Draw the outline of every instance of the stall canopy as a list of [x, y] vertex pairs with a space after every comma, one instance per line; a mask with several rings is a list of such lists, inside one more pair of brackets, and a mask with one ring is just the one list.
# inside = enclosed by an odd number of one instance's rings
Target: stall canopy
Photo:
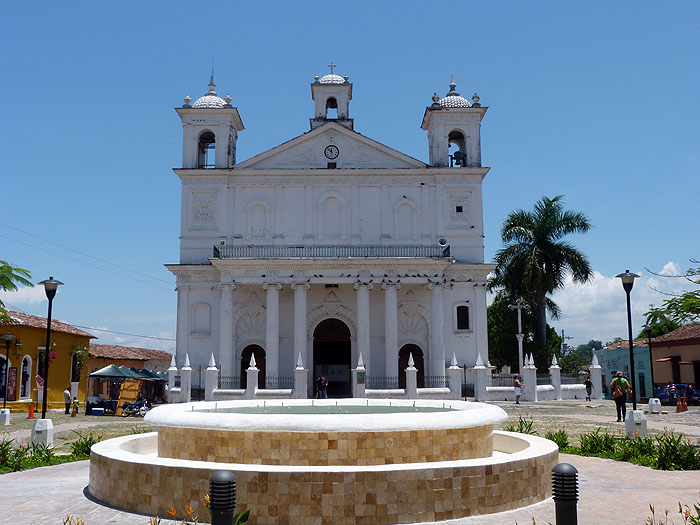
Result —
[[90, 374], [90, 377], [97, 378], [131, 378], [131, 375], [126, 375], [120, 368], [113, 364], [107, 366]]
[[143, 379], [168, 380], [157, 373], [145, 369], [141, 370], [124, 366], [118, 366], [111, 364], [90, 374], [90, 377], [94, 378], [115, 379]]

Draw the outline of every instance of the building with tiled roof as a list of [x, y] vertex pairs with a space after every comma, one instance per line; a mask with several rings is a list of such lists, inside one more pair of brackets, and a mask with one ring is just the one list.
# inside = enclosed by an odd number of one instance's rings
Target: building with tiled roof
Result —
[[[14, 336], [7, 357], [9, 366], [8, 377], [8, 402], [23, 402], [16, 406], [26, 408], [29, 401], [41, 401], [43, 392], [39, 387], [41, 380], [37, 381], [46, 343], [47, 318], [14, 311], [8, 311], [8, 319], [0, 320], [0, 334], [9, 334]], [[87, 362], [87, 348], [96, 336], [62, 321], [52, 319], [50, 340], [48, 386], [48, 405], [54, 407], [63, 406], [63, 391], [70, 388], [72, 395], [80, 398], [84, 396], [87, 383], [85, 369]], [[4, 396], [6, 357], [4, 345], [0, 357], [0, 397]]]
[[700, 324], [689, 324], [681, 327], [671, 332], [652, 339], [652, 349], [654, 361], [654, 377], [656, 383], [689, 383], [695, 386], [700, 382]]
[[142, 369], [146, 368], [153, 371], [166, 371], [170, 364], [173, 354], [166, 351], [160, 350], [112, 345], [90, 344], [89, 349], [88, 374], [112, 364]]

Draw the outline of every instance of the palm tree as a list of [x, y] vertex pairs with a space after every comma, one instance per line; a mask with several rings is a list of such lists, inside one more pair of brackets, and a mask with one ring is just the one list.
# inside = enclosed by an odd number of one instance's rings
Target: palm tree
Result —
[[563, 287], [567, 273], [571, 274], [574, 282], [584, 283], [590, 280], [592, 271], [587, 257], [570, 244], [561, 240], [566, 234], [587, 232], [591, 227], [589, 220], [583, 213], [563, 210], [563, 195], [552, 198], [544, 197], [535, 204], [533, 211], [515, 210], [505, 219], [501, 232], [504, 248], [498, 251], [495, 258], [497, 265], [490, 283], [492, 289], [502, 288], [503, 295], [512, 298], [533, 298], [537, 322], [536, 336], [541, 348], [546, 348], [546, 310], [550, 309], [556, 316], [557, 306], [546, 296]]
[[[27, 279], [32, 277], [31, 276], [29, 271], [12, 265], [5, 261], [0, 260], [0, 290], [7, 291], [16, 291], [18, 288], [17, 283], [27, 286], [33, 287], [33, 283]], [[4, 303], [0, 299], [0, 321], [7, 319], [7, 313], [4, 307]]]

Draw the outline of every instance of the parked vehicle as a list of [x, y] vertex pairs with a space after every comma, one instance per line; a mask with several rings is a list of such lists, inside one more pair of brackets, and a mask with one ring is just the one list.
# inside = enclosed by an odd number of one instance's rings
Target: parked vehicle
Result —
[[688, 405], [696, 405], [700, 404], [700, 398], [697, 391], [688, 391], [688, 385], [686, 384], [678, 383], [674, 385], [675, 387], [675, 392], [671, 388], [671, 393], [669, 390], [670, 385], [665, 385], [661, 390], [658, 397], [662, 405], [676, 405], [679, 398], [683, 398], [684, 394], [686, 397], [686, 401]]
[[134, 416], [138, 416], [143, 417], [150, 409], [149, 403], [144, 400], [139, 400], [134, 403], [130, 403], [124, 402], [122, 408], [122, 417]]

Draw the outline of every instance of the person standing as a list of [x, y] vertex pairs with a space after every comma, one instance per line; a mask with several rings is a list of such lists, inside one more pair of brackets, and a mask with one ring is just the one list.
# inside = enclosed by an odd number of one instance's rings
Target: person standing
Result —
[[616, 404], [617, 418], [617, 422], [625, 421], [626, 416], [626, 403], [628, 395], [632, 394], [632, 390], [628, 381], [623, 376], [623, 371], [618, 371], [615, 378], [612, 381], [610, 385], [611, 394]]
[[584, 381], [584, 385], [587, 393], [586, 401], [591, 401], [591, 399], [593, 384], [589, 373]]
[[65, 413], [67, 416], [70, 412], [71, 404], [71, 394], [70, 387], [68, 387], [64, 392]]
[[72, 408], [71, 417], [76, 417], [78, 413], [79, 407], [79, 402], [77, 398], [78, 397], [74, 397], [72, 403]]
[[522, 392], [522, 388], [524, 384], [521, 380], [520, 376], [516, 375], [514, 380], [515, 402], [516, 404], [520, 404], [519, 401]]
[[327, 395], [328, 379], [323, 376], [319, 376], [316, 382], [317, 390], [317, 394], [319, 399], [327, 399]]

